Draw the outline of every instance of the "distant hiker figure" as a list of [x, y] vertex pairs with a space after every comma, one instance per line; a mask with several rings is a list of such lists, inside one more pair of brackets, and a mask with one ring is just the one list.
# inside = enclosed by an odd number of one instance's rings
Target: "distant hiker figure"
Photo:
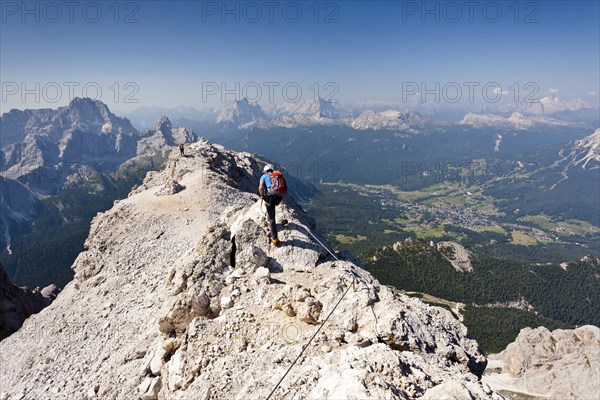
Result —
[[185, 156], [184, 152], [185, 148], [184, 149], [184, 144], [181, 144], [179, 145], [180, 155]]
[[259, 191], [261, 198], [266, 202], [267, 216], [267, 220], [269, 225], [271, 241], [277, 247], [279, 244], [278, 236], [276, 226], [276, 214], [275, 210], [277, 205], [281, 203], [283, 195], [288, 192], [285, 180], [281, 172], [272, 170], [274, 169], [271, 164], [267, 164], [262, 171], [265, 173], [261, 176], [259, 186]]

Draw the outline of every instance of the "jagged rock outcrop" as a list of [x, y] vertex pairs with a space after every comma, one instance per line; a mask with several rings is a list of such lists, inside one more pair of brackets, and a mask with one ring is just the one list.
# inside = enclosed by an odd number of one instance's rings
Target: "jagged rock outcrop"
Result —
[[437, 248], [440, 252], [452, 265], [455, 270], [459, 272], [472, 272], [473, 270], [470, 257], [472, 256], [472, 253], [464, 248], [461, 244], [451, 241], [443, 241], [437, 243]]
[[61, 185], [67, 176], [66, 171], [61, 171], [57, 178], [40, 182], [41, 178], [33, 179], [27, 177], [43, 168], [49, 168], [60, 166], [64, 169], [73, 165], [90, 165], [103, 170], [113, 170], [124, 161], [136, 155], [136, 143], [139, 139], [139, 134], [131, 125], [127, 119], [118, 117], [111, 113], [107, 106], [100, 101], [86, 98], [74, 98], [67, 107], [61, 107], [55, 110], [50, 109], [28, 110], [13, 110], [2, 115], [0, 122], [3, 135], [10, 139], [1, 143], [5, 164], [2, 169], [3, 176], [13, 179], [30, 180], [29, 185], [40, 191], [50, 191]]
[[36, 288], [32, 290], [28, 288], [22, 288], [13, 284], [7, 274], [2, 264], [0, 264], [0, 340], [2, 340], [18, 330], [26, 319], [31, 315], [39, 312], [53, 301], [61, 290], [54, 285], [50, 285], [42, 289]]
[[216, 120], [216, 124], [239, 128], [249, 127], [261, 122], [265, 122], [269, 120], [268, 116], [257, 102], [251, 102], [246, 98], [239, 100], [230, 101], [220, 110]]
[[[270, 247], [260, 201], [255, 193], [261, 168], [249, 154], [231, 152], [202, 140], [189, 146], [189, 157], [170, 156], [163, 171], [148, 174], [142, 185], [108, 211], [95, 217], [84, 250], [74, 264], [75, 278], [49, 308], [27, 320], [21, 330], [0, 343], [1, 400], [30, 399], [266, 399], [273, 390], [273, 399], [378, 398], [386, 399], [439, 398], [501, 399], [479, 379], [487, 364], [476, 342], [466, 337], [466, 328], [443, 309], [432, 307], [379, 284], [370, 274], [350, 259], [335, 260], [313, 237], [314, 222], [289, 198], [278, 209], [278, 218], [289, 220], [280, 230], [281, 247]], [[158, 191], [176, 181], [183, 189], [171, 195], [157, 196]]]
[[588, 325], [571, 330], [558, 329], [551, 332], [545, 327], [522, 329], [515, 341], [507, 346], [505, 350], [498, 354], [490, 356], [489, 372], [484, 377], [484, 381], [497, 390], [507, 390], [533, 396], [554, 399], [600, 399], [600, 328]]

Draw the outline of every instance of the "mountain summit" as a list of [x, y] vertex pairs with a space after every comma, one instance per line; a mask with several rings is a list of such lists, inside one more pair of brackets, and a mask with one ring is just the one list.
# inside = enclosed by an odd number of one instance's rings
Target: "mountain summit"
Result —
[[501, 399], [479, 379], [487, 364], [476, 342], [466, 337], [466, 328], [445, 309], [432, 307], [382, 285], [352, 260], [333, 258], [313, 231], [314, 223], [289, 197], [279, 208], [278, 217], [290, 221], [280, 229], [281, 248], [270, 247], [260, 201], [255, 192], [262, 167], [247, 153], [235, 153], [202, 140], [190, 145], [185, 158], [172, 153], [163, 171], [149, 173], [140, 187], [93, 220], [85, 248], [73, 265], [75, 277], [50, 306], [26, 320], [20, 330], [0, 343], [2, 385], [0, 399], [222, 399], [311, 398], [368, 398], [413, 399], [464, 398]]
[[229, 125], [239, 127], [245, 127], [257, 122], [265, 121], [269, 120], [269, 118], [259, 104], [255, 102], [251, 102], [246, 98], [229, 102], [221, 109], [217, 117], [216, 123], [218, 124]]
[[364, 111], [352, 122], [351, 126], [356, 129], [364, 130], [368, 129], [379, 130], [383, 129], [404, 131], [408, 131], [414, 126], [419, 126], [423, 124], [423, 119], [419, 113], [408, 110], [402, 112], [392, 109], [381, 112], [377, 112], [373, 110], [369, 109]]
[[103, 102], [86, 98], [74, 98], [67, 107], [61, 107], [55, 110], [48, 109], [30, 110], [12, 110], [8, 113], [3, 114], [0, 123], [3, 139], [1, 152], [6, 167], [2, 169], [3, 176], [10, 178], [21, 178], [21, 181], [30, 181], [38, 184], [37, 190], [41, 192], [51, 191], [64, 182], [60, 179], [66, 179], [66, 173], [51, 182], [43, 182], [29, 175], [37, 173], [44, 167], [52, 168], [64, 162], [66, 166], [78, 164], [91, 166], [102, 169], [110, 169], [136, 155], [136, 144], [139, 134], [126, 118], [120, 118], [111, 113]]
[[[0, 147], [4, 148], [9, 145], [22, 142], [32, 144], [36, 141], [40, 141], [54, 144], [59, 143], [61, 144], [55, 157], [60, 158], [72, 153], [69, 149], [75, 145], [77, 150], [91, 150], [82, 146], [81, 139], [77, 140], [81, 134], [87, 133], [85, 140], [99, 142], [95, 137], [105, 135], [111, 139], [103, 138], [108, 143], [102, 143], [102, 150], [108, 144], [113, 144], [121, 153], [126, 153], [130, 149], [126, 146], [125, 137], [138, 134], [126, 118], [121, 118], [111, 113], [107, 106], [100, 101], [87, 98], [74, 98], [67, 106], [56, 109], [13, 110], [2, 115], [0, 119], [0, 128], [2, 132]], [[53, 150], [47, 148], [48, 153]]]

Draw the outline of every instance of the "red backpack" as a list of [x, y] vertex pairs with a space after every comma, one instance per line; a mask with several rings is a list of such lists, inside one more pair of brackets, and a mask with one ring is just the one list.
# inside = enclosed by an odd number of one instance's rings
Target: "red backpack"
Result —
[[287, 193], [287, 185], [285, 179], [280, 171], [275, 171], [270, 174], [271, 184], [269, 188], [268, 187], [267, 193], [272, 196], [282, 196]]

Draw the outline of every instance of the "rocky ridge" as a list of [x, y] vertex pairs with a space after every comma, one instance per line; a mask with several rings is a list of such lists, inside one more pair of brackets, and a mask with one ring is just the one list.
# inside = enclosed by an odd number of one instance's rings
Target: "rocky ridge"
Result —
[[482, 379], [497, 390], [507, 390], [532, 396], [554, 399], [600, 399], [600, 328], [588, 325], [574, 329], [549, 331], [546, 327], [522, 329], [515, 341], [507, 346], [505, 350], [498, 354], [490, 356], [489, 372]]
[[171, 153], [163, 171], [148, 174], [142, 185], [108, 211], [95, 217], [84, 250], [73, 264], [75, 278], [49, 307], [26, 320], [21, 330], [0, 343], [0, 400], [52, 398], [57, 399], [266, 399], [272, 391], [276, 399], [375, 398], [395, 399], [502, 398], [479, 380], [487, 364], [476, 342], [466, 337], [466, 328], [444, 309], [433, 307], [383, 286], [352, 260], [335, 260], [313, 237], [314, 222], [289, 198], [278, 209], [278, 218], [290, 221], [280, 232], [281, 248], [269, 247], [261, 204], [255, 192], [261, 167], [248, 153], [234, 153], [202, 140], [189, 146], [187, 158]]

